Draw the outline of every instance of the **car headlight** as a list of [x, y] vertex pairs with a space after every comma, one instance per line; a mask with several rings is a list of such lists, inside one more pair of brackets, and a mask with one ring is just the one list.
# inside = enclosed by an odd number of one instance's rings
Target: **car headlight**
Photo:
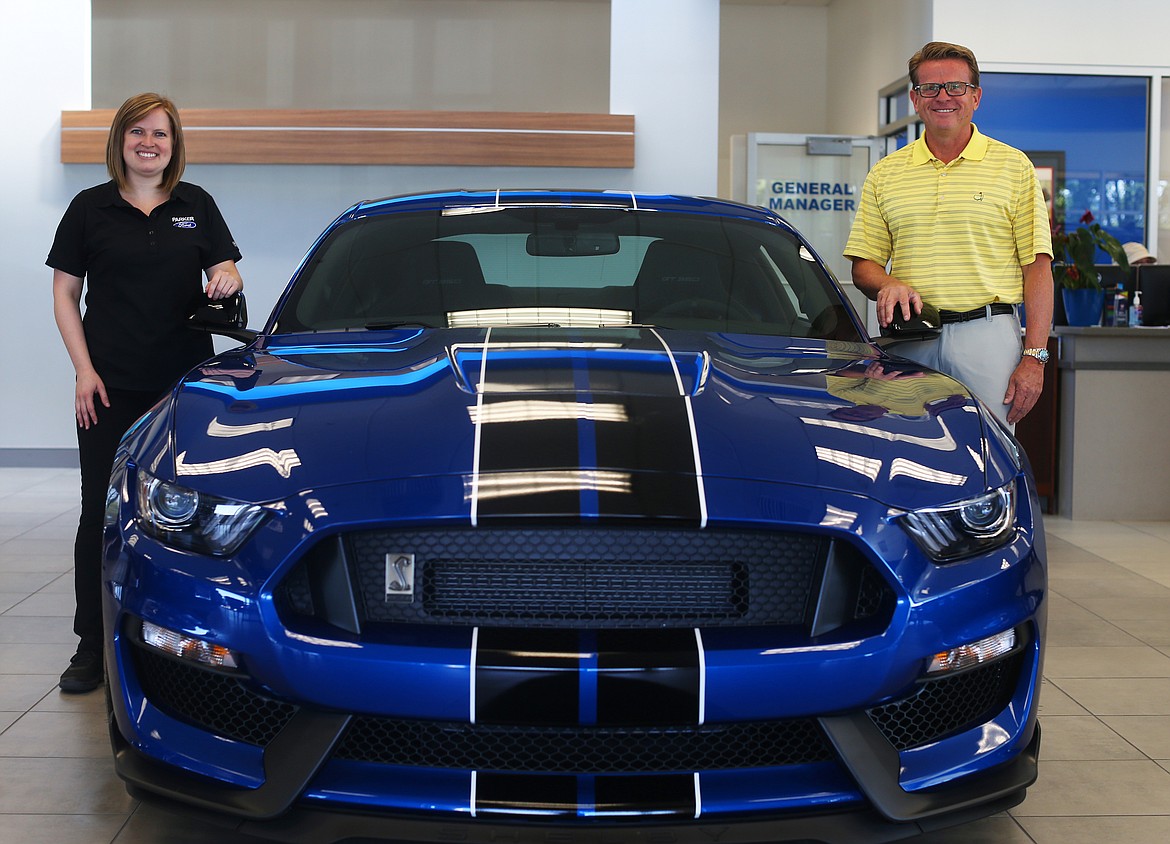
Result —
[[220, 556], [233, 554], [264, 519], [266, 512], [261, 506], [220, 497], [162, 480], [140, 469], [137, 474], [137, 523], [141, 530], [167, 545], [196, 553]]
[[900, 523], [929, 557], [936, 562], [951, 562], [986, 552], [1009, 542], [1014, 534], [1016, 518], [1015, 481], [979, 496], [941, 507], [922, 509], [906, 513]]

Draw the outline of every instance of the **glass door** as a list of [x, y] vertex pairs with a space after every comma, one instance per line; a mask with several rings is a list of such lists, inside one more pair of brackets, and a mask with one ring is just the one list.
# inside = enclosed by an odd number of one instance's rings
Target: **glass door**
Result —
[[869, 316], [867, 300], [851, 284], [851, 265], [842, 255], [856, 212], [862, 186], [870, 169], [884, 151], [882, 139], [869, 137], [760, 133], [750, 133], [732, 138], [732, 182], [734, 199], [774, 210], [801, 232], [843, 284], [859, 311]]

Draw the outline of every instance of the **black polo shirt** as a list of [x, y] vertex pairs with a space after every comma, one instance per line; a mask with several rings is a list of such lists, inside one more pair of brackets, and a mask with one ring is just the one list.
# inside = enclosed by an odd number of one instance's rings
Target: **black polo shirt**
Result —
[[203, 291], [204, 269], [227, 260], [239, 261], [242, 257], [212, 197], [200, 187], [181, 181], [169, 199], [147, 216], [123, 199], [113, 181], [80, 192], [72, 201], [60, 223], [46, 265], [86, 280], [84, 327], [91, 360], [107, 388], [161, 392], [186, 371], [214, 354], [210, 335], [188, 329], [187, 321]]

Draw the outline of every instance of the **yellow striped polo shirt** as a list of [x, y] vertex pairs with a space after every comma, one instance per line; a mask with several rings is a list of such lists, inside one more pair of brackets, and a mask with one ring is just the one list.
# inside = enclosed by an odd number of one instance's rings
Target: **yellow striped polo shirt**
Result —
[[981, 134], [973, 124], [973, 134], [962, 154], [947, 165], [934, 157], [923, 138], [880, 160], [866, 178], [858, 211], [843, 255], [872, 260], [884, 267], [889, 262], [891, 275], [915, 288], [925, 300], [942, 309], [966, 311], [994, 301], [1017, 303], [1023, 300], [1022, 265], [1034, 262], [1036, 254], [1052, 254], [1051, 234], [1047, 207], [1032, 163], [1021, 151]]

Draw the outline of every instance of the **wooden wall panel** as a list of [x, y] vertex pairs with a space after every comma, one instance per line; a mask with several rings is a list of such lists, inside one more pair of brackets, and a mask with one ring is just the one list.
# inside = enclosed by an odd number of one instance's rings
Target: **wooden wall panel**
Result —
[[[487, 112], [252, 110], [244, 111], [196, 109], [181, 111], [189, 164], [356, 164], [632, 168], [634, 164], [634, 116], [627, 115]], [[62, 111], [61, 156], [62, 163], [103, 163], [107, 132], [115, 110]]]

